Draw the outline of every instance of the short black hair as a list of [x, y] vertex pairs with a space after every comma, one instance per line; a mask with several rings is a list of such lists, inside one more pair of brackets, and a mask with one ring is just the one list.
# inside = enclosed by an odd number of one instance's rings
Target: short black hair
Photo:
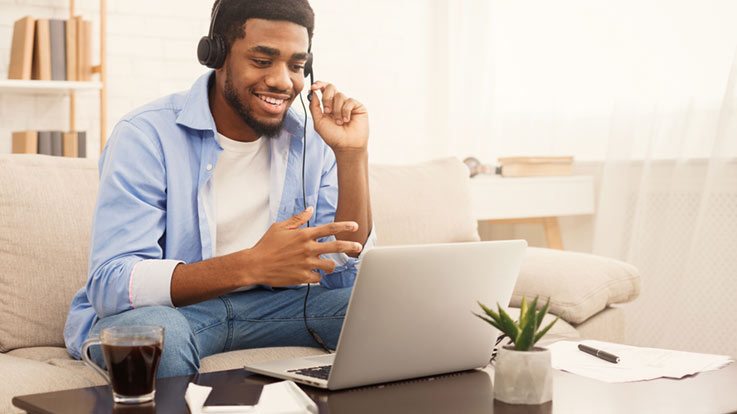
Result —
[[256, 18], [275, 21], [288, 21], [307, 28], [310, 49], [314, 28], [314, 13], [308, 0], [215, 0], [213, 7], [213, 14], [216, 7], [221, 3], [213, 30], [214, 34], [222, 35], [226, 44], [226, 52], [229, 53], [230, 49], [235, 41], [245, 37], [244, 26], [247, 20], [251, 18]]

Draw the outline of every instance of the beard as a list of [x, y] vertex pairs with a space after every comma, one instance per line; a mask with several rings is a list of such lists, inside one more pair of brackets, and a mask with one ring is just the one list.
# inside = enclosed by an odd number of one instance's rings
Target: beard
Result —
[[254, 132], [260, 136], [264, 136], [268, 138], [274, 138], [281, 132], [285, 117], [283, 114], [281, 120], [271, 123], [262, 122], [255, 118], [251, 107], [244, 104], [238, 95], [233, 85], [230, 73], [230, 68], [227, 69], [224, 90], [224, 97], [229, 104], [239, 115], [242, 119]]

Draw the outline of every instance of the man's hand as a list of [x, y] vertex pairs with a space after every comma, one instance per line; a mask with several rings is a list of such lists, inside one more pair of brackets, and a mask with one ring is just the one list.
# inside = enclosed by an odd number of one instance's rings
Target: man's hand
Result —
[[313, 269], [319, 269], [329, 273], [334, 272], [335, 264], [332, 260], [320, 259], [320, 255], [330, 253], [351, 253], [356, 254], [362, 250], [362, 244], [349, 241], [338, 241], [319, 243], [317, 239], [344, 232], [355, 232], [358, 228], [357, 223], [348, 221], [332, 223], [312, 228], [299, 228], [313, 215], [313, 208], [309, 206], [306, 210], [284, 221], [273, 224], [254, 247], [243, 252], [248, 252], [248, 269], [242, 269], [248, 273], [250, 283], [254, 283], [277, 287], [319, 282], [322, 276]]
[[[316, 131], [323, 139], [327, 145], [331, 147], [337, 156], [342, 152], [366, 151], [369, 133], [368, 114], [366, 108], [359, 102], [353, 98], [349, 98], [337, 90], [335, 86], [326, 82], [317, 81], [311, 87], [312, 91], [321, 91], [322, 98], [318, 99], [316, 93], [310, 103], [310, 109], [314, 122]], [[322, 101], [322, 109], [320, 104]]]
[[334, 271], [335, 265], [333, 261], [319, 258], [320, 254], [333, 253], [356, 254], [361, 251], [362, 245], [352, 241], [339, 241], [319, 243], [316, 239], [344, 232], [354, 232], [359, 228], [357, 223], [349, 221], [331, 223], [313, 228], [299, 228], [314, 214], [311, 206], [304, 211], [282, 222], [274, 223], [253, 248], [189, 264], [178, 264], [172, 274], [171, 296], [174, 306], [184, 306], [204, 301], [233, 291], [238, 288], [254, 284], [260, 284], [275, 287], [280, 287], [319, 282], [322, 276], [313, 269], [319, 269], [329, 273]]

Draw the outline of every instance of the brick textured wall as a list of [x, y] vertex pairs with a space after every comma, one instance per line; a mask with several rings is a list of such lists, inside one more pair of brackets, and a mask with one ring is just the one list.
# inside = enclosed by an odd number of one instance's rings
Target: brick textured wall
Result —
[[[437, 37], [436, 4], [443, 1], [411, 0], [360, 0], [348, 2], [333, 0], [312, 0], [316, 16], [316, 27], [313, 50], [316, 57], [315, 71], [318, 79], [335, 83], [339, 88], [369, 106], [371, 121], [371, 151], [373, 160], [385, 162], [421, 160], [440, 155], [445, 148], [432, 147], [442, 116], [437, 116], [438, 107], [432, 100], [435, 92], [442, 89], [439, 79], [443, 72], [435, 45]], [[186, 89], [207, 69], [197, 62], [195, 52], [198, 39], [207, 33], [212, 0], [108, 0], [107, 56], [108, 72], [108, 134], [121, 116], [136, 107], [166, 94]], [[56, 95], [46, 96], [0, 93], [0, 153], [10, 152], [10, 132], [27, 129], [68, 129], [68, 98]], [[7, 73], [13, 22], [24, 15], [51, 18], [68, 18], [68, 0], [0, 0], [0, 78], [7, 78]], [[94, 157], [98, 155], [99, 102], [98, 93], [77, 93], [77, 129], [87, 130], [92, 138], [87, 153]], [[94, 64], [99, 63], [99, 0], [75, 0], [76, 13], [94, 21]], [[397, 150], [396, 144], [400, 141], [412, 151]]]

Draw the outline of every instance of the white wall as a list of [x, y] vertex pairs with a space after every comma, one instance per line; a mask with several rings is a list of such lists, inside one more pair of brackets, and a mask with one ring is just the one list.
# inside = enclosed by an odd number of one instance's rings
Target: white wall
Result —
[[[494, 1], [489, 23], [493, 61], [491, 96], [493, 108], [491, 138], [494, 144], [487, 157], [517, 154], [531, 155], [542, 153], [575, 154], [578, 159], [601, 160], [612, 154], [609, 139], [613, 117], [624, 110], [637, 116], [659, 118], [664, 123], [688, 117], [690, 124], [675, 133], [671, 132], [651, 146], [649, 137], [643, 136], [630, 143], [622, 143], [627, 158], [653, 156], [657, 158], [711, 157], [713, 137], [703, 133], [713, 129], [721, 107], [732, 63], [737, 51], [737, 2], [726, 0], [562, 0], [554, 1], [526, 0], [522, 1]], [[731, 156], [737, 156], [737, 147], [731, 147]]]
[[[481, 0], [312, 0], [317, 19], [314, 46], [317, 78], [332, 82], [369, 106], [371, 122], [370, 156], [374, 162], [413, 162], [446, 155], [474, 155], [489, 163], [497, 156], [547, 153], [576, 155], [578, 159], [602, 159], [609, 148], [608, 135], [615, 105], [623, 105], [668, 119], [689, 110], [693, 121], [678, 150], [704, 156], [711, 149], [709, 140], [697, 135], [699, 131], [713, 127], [737, 42], [737, 26], [730, 22], [737, 13], [737, 2], [722, 0], [656, 0], [623, 2], [578, 0], [512, 2]], [[124, 113], [159, 96], [188, 88], [197, 76], [206, 70], [194, 59], [197, 40], [207, 32], [211, 0], [108, 1], [108, 131]], [[2, 94], [0, 98], [0, 152], [10, 152], [10, 131], [31, 128], [67, 128], [67, 103], [58, 97], [32, 97]], [[0, 0], [0, 76], [6, 77], [13, 20], [25, 15], [65, 18], [69, 0]], [[96, 131], [97, 95], [81, 94], [77, 128]], [[77, 10], [98, 24], [98, 0], [76, 0]], [[668, 140], [661, 140], [654, 151], [669, 156], [680, 156]], [[630, 143], [630, 155], [648, 151], [644, 139]]]

